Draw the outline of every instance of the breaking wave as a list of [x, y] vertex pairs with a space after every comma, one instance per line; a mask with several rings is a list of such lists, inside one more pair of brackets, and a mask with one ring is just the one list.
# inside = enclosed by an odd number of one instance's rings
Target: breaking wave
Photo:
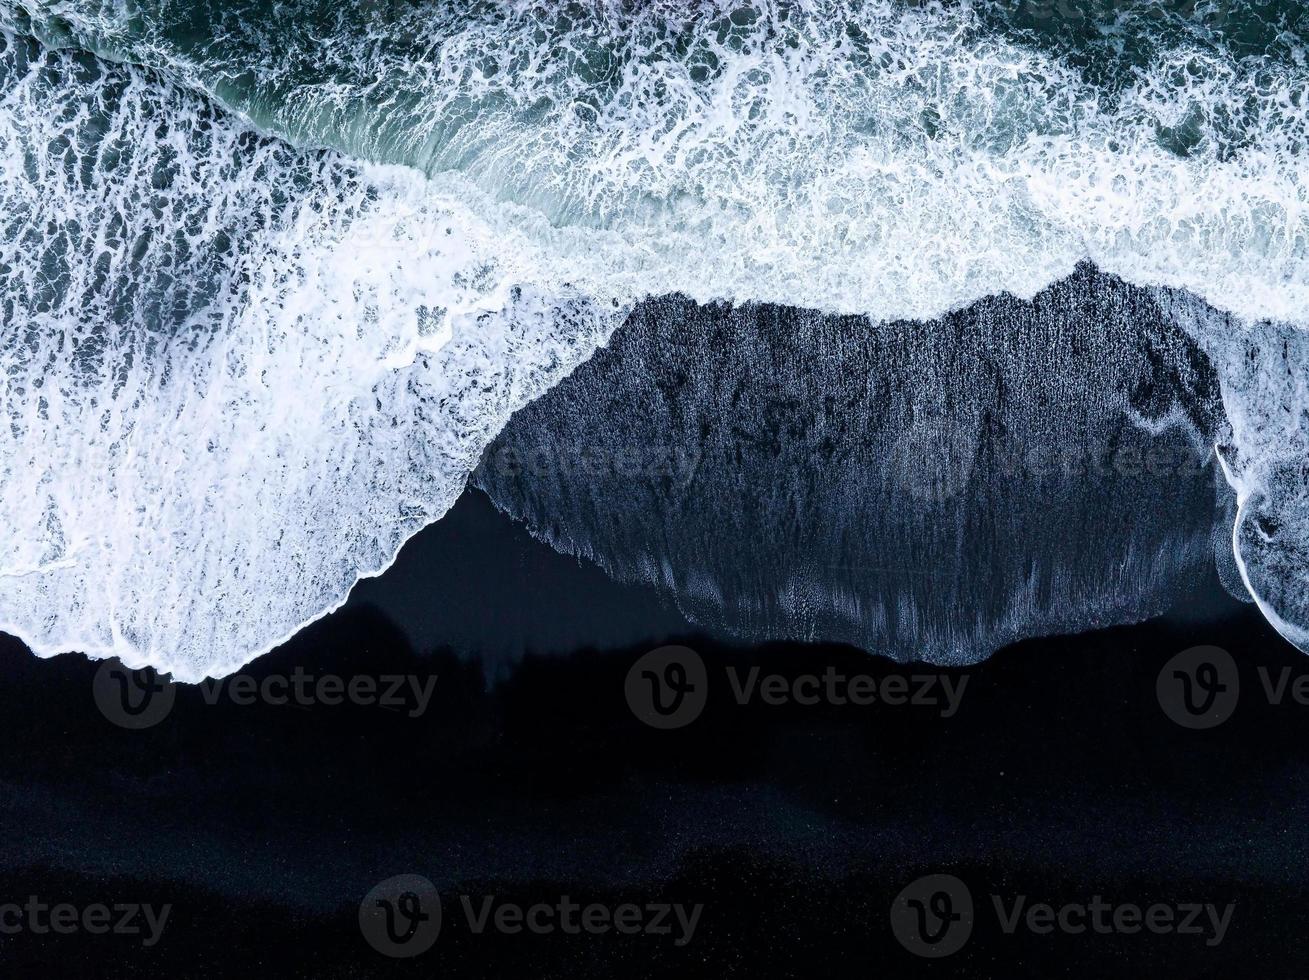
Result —
[[1296, 522], [1307, 456], [1297, 453], [1303, 388], [1274, 379], [1309, 318], [1309, 76], [1300, 4], [1123, 1], [1101, 15], [1036, 17], [1033, 4], [872, 2], [567, 4], [354, 2], [252, 3], [0, 1], [0, 309], [4, 312], [0, 623], [44, 654], [73, 648], [166, 668], [183, 680], [230, 671], [341, 602], [359, 576], [384, 569], [405, 539], [447, 510], [485, 447], [513, 413], [585, 361], [642, 298], [667, 294], [926, 321], [999, 292], [1029, 299], [1086, 260], [1134, 284], [1172, 289], [1219, 372], [1233, 433], [1223, 461], [1242, 502], [1235, 547], [1247, 586], [1292, 639], [1309, 618], [1292, 597], [1309, 524]]

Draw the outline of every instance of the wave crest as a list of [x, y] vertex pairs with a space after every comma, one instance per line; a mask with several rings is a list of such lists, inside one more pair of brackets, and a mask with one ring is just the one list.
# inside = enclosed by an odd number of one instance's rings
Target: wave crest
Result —
[[[1243, 318], [1309, 323], [1309, 75], [1296, 25], [1283, 24], [1263, 53], [1245, 53], [1192, 29], [1164, 32], [1111, 73], [1095, 64], [1130, 44], [1096, 27], [1085, 51], [1041, 43], [1021, 24], [996, 29], [995, 5], [866, 1], [537, 5], [499, 0], [466, 5], [221, 3], [0, 0], [0, 89], [0, 303], [9, 332], [0, 359], [3, 389], [0, 622], [45, 652], [74, 647], [171, 669], [182, 679], [228, 671], [342, 600], [357, 577], [384, 568], [405, 538], [444, 512], [507, 417], [582, 362], [642, 297], [673, 293], [923, 321], [1002, 291], [1029, 298], [1084, 260], [1135, 283], [1183, 288]], [[1277, 433], [1299, 429], [1230, 366], [1224, 404], [1260, 424], [1232, 426], [1243, 464], [1229, 473], [1247, 502], [1275, 487], [1280, 501], [1300, 498]], [[1243, 571], [1255, 596], [1290, 595], [1249, 572], [1255, 564], [1284, 585], [1301, 566], [1239, 536], [1237, 553], [1265, 555]], [[1240, 323], [1196, 331], [1234, 352]]]
[[681, 290], [697, 300], [767, 301], [882, 318], [930, 318], [999, 291], [1029, 297], [1085, 260], [1136, 283], [1183, 287], [1238, 315], [1301, 321], [1309, 317], [1308, 67], [1298, 29], [1242, 4], [1244, 34], [1267, 35], [1267, 54], [1234, 49], [1205, 25], [1203, 3], [1186, 19], [1155, 0], [1128, 0], [1108, 23], [1083, 29], [1078, 48], [1036, 43], [1037, 33], [1004, 3], [946, 5], [888, 0], [535, 4], [504, 0], [472, 4], [191, 2], [162, 0], [136, 5], [19, 0], [25, 22], [39, 35], [165, 69], [296, 145], [332, 147], [362, 159], [461, 175], [496, 202], [523, 208], [523, 228], [585, 288], [622, 291], [629, 299]]

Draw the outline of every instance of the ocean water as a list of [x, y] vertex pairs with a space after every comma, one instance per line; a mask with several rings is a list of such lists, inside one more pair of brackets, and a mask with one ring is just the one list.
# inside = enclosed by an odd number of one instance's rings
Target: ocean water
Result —
[[[850, 318], [842, 343], [871, 343], [893, 324], [931, 336], [979, 301], [1034, 302], [1055, 282], [1085, 286], [1078, 263], [1093, 262], [1105, 295], [1044, 323], [1044, 343], [1075, 335], [1128, 365], [1158, 328], [1186, 338], [1212, 371], [1210, 412], [1187, 420], [1231, 531], [1222, 564], [1287, 638], [1306, 647], [1309, 510], [1304, 327], [1309, 324], [1309, 29], [1304, 6], [1289, 2], [985, 2], [625, 3], [106, 3], [0, 0], [0, 361], [5, 425], [0, 431], [0, 625], [43, 655], [73, 649], [163, 668], [186, 680], [229, 672], [342, 602], [357, 579], [384, 570], [406, 539], [446, 511], [511, 415], [553, 389], [626, 323], [665, 312], [655, 354], [664, 367], [694, 356], [677, 331], [694, 303], [769, 304]], [[942, 431], [914, 422], [925, 449], [861, 459], [861, 479], [947, 447], [968, 448], [996, 377], [912, 370], [914, 404], [950, 406]], [[1025, 605], [1007, 635], [1047, 631], [1080, 615], [1059, 600], [1102, 596], [1102, 615], [1137, 617], [1153, 606], [1136, 573]], [[993, 335], [987, 341], [1025, 389], [1123, 381], [1134, 373], [1089, 380], [1058, 356], [1028, 357]], [[1113, 390], [1142, 439], [1175, 427], [1170, 417], [1139, 411], [1140, 392]], [[875, 608], [903, 586], [878, 580], [859, 585], [879, 593], [808, 598], [820, 606]], [[817, 347], [803, 359], [812, 378], [843, 374], [854, 360]], [[1098, 310], [1113, 300], [1128, 288], [1138, 311], [1096, 333]], [[1154, 526], [1174, 511], [1140, 498], [1141, 522]], [[1173, 534], [1208, 539], [1185, 521]]]

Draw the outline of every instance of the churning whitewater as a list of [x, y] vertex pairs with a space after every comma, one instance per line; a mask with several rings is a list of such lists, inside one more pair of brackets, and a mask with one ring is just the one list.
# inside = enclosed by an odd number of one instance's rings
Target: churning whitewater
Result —
[[1309, 30], [1301, 4], [1126, 1], [1070, 16], [1059, 4], [894, 2], [650, 3], [159, 2], [0, 0], [0, 312], [4, 428], [0, 432], [0, 625], [45, 655], [73, 649], [167, 669], [182, 681], [228, 673], [342, 602], [357, 579], [385, 569], [405, 540], [449, 509], [484, 449], [515, 411], [554, 386], [598, 348], [642, 298], [671, 294], [924, 321], [1001, 291], [1029, 298], [1086, 260], [1135, 284], [1160, 288], [1161, 303], [1214, 359], [1230, 429], [1220, 454], [1241, 506], [1233, 546], [1244, 583], [1282, 633], [1304, 646], [1309, 545], [1304, 327], [1309, 321]]

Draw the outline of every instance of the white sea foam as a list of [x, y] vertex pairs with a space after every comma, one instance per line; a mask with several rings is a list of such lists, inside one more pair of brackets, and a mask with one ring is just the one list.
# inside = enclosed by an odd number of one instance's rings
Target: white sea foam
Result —
[[[1051, 53], [998, 34], [978, 3], [831, 0], [543, 4], [504, 0], [473, 4], [269, 4], [224, 0], [206, 21], [189, 2], [5, 1], [54, 37], [163, 67], [294, 143], [335, 147], [355, 157], [462, 175], [495, 200], [533, 211], [525, 229], [542, 248], [570, 264], [574, 278], [634, 295], [680, 290], [697, 299], [751, 299], [888, 318], [927, 318], [1002, 290], [1027, 298], [1086, 259], [1135, 282], [1183, 287], [1238, 315], [1309, 322], [1309, 69], [1302, 45], [1278, 60], [1230, 54], [1180, 33], [1106, 90]], [[1123, 0], [1122, 15], [1151, 1]]]
[[1, 63], [9, 76], [0, 118], [0, 297], [7, 327], [0, 363], [5, 426], [0, 433], [0, 624], [46, 654], [72, 649], [162, 667], [187, 680], [229, 672], [343, 600], [358, 576], [383, 569], [406, 538], [449, 508], [482, 449], [518, 406], [555, 382], [605, 336], [613, 315], [558, 284], [528, 246], [480, 222], [465, 205], [435, 194], [412, 171], [373, 167], [364, 179], [331, 155], [295, 155], [219, 115], [195, 97], [130, 72], [38, 53], [28, 65], [21, 45], [9, 45]]
[[[448, 508], [481, 449], [511, 414], [582, 360], [641, 296], [681, 291], [697, 299], [765, 300], [879, 317], [929, 317], [1001, 290], [1029, 297], [1086, 258], [1134, 282], [1181, 287], [1239, 316], [1309, 323], [1309, 69], [1176, 45], [1110, 94], [1052, 56], [985, 32], [968, 3], [951, 9], [890, 3], [759, 4], [748, 13], [713, 4], [590, 5], [587, 17], [506, 1], [438, 17], [421, 8], [375, 31], [298, 27], [288, 4], [189, 44], [174, 23], [187, 6], [1, 1], [3, 24], [160, 68], [167, 76], [7, 42], [0, 92], [0, 298], [5, 316], [0, 573], [0, 623], [45, 652], [75, 648], [169, 668], [185, 679], [228, 671], [344, 599], [356, 577], [382, 569], [405, 538]], [[258, 138], [240, 115], [305, 147], [332, 147], [347, 157]], [[196, 86], [237, 113], [214, 110]]]
[[1244, 323], [1206, 308], [1185, 294], [1162, 294], [1170, 314], [1206, 347], [1221, 380], [1224, 409], [1231, 429], [1230, 442], [1217, 448], [1222, 471], [1236, 495], [1236, 514], [1230, 537], [1230, 551], [1243, 586], [1278, 632], [1299, 648], [1309, 653], [1309, 332], [1276, 322]]

